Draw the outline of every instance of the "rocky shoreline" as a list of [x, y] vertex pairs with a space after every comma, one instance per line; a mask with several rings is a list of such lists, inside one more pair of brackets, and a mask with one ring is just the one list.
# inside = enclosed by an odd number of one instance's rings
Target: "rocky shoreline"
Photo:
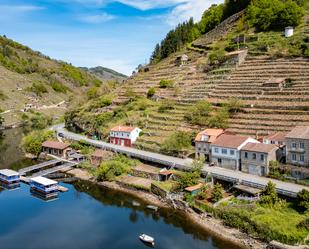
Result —
[[[212, 217], [198, 214], [190, 208], [180, 206], [176, 208], [184, 212], [188, 219], [205, 231], [223, 240], [227, 241], [240, 247], [245, 248], [263, 249], [267, 248], [268, 244], [261, 241], [257, 239], [253, 238], [246, 234], [236, 229], [228, 227], [223, 225], [222, 221], [219, 220]], [[170, 201], [157, 196], [151, 193], [122, 186], [121, 186], [115, 182], [98, 182], [93, 180], [91, 175], [87, 171], [80, 169], [74, 169], [67, 172], [75, 177], [75, 178], [91, 182], [91, 183], [96, 184], [102, 187], [118, 191], [132, 195], [150, 204], [163, 208], [175, 208]]]

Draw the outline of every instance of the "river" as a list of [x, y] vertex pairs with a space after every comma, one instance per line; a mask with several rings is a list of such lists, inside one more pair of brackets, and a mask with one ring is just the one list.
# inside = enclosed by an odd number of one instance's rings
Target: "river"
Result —
[[160, 249], [230, 249], [238, 248], [211, 236], [186, 220], [182, 214], [169, 209], [163, 209], [156, 213], [147, 209], [145, 204], [140, 201], [141, 206], [135, 208], [131, 203], [138, 200], [128, 195], [106, 189], [83, 182], [77, 182], [72, 185], [61, 183], [70, 190], [65, 193], [60, 194], [58, 199], [50, 202], [45, 202], [32, 196], [29, 191], [29, 186], [21, 184], [21, 188], [13, 191], [1, 190], [0, 195], [0, 208], [1, 212], [0, 241], [1, 248], [6, 249], [101, 249], [137, 249], [148, 248], [138, 238], [139, 233], [146, 233], [155, 237], [156, 241], [155, 248]]
[[[60, 194], [57, 200], [50, 202], [45, 202], [32, 196], [29, 191], [29, 186], [22, 184], [19, 189], [12, 191], [0, 189], [0, 208], [1, 212], [0, 227], [0, 248], [7, 249], [92, 249], [97, 249], [131, 249], [148, 248], [138, 240], [139, 233], [146, 233], [155, 237], [157, 242], [155, 248], [165, 249], [201, 249], [237, 249], [239, 248], [212, 236], [186, 220], [182, 214], [169, 209], [161, 209], [158, 213], [148, 210], [145, 204], [131, 196], [99, 187], [83, 182], [77, 182], [73, 184], [61, 184], [69, 188], [68, 192]], [[0, 168], [10, 168], [17, 169], [33, 164], [31, 160], [26, 159], [19, 146], [23, 132], [22, 128], [4, 131], [4, 136], [0, 144]], [[134, 200], [141, 203], [141, 207], [135, 207], [131, 204]]]

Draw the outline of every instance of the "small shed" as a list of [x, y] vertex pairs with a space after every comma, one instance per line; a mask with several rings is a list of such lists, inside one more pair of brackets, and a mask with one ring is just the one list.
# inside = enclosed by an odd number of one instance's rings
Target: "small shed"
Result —
[[80, 152], [75, 150], [71, 150], [67, 152], [67, 158], [73, 160], [77, 162], [81, 162], [85, 160], [87, 158], [84, 155], [79, 153]]
[[43, 152], [49, 154], [61, 157], [66, 157], [66, 154], [69, 149], [69, 144], [57, 141], [46, 141], [42, 143], [42, 148]]
[[182, 55], [177, 57], [175, 62], [177, 66], [182, 66], [188, 64], [189, 58], [186, 54], [184, 54]]
[[114, 154], [110, 151], [108, 151], [100, 149], [96, 149], [92, 155], [91, 156], [91, 164], [95, 166], [99, 166], [103, 161], [106, 161], [112, 159], [113, 155]]
[[173, 173], [173, 172], [164, 168], [165, 169], [160, 170], [159, 173], [159, 177], [160, 181], [167, 181], [172, 177]]
[[277, 88], [281, 90], [282, 90], [285, 84], [286, 80], [285, 78], [271, 78], [269, 79], [261, 85], [264, 87], [269, 88]]
[[200, 192], [204, 185], [202, 183], [198, 183], [197, 185], [187, 187], [186, 189], [185, 187], [185, 192], [187, 192], [194, 196], [198, 194]]
[[227, 53], [226, 55], [228, 59], [228, 61], [232, 63], [237, 65], [238, 66], [242, 64], [245, 60], [247, 56], [248, 52], [248, 49], [241, 49], [243, 50], [239, 50]]
[[294, 28], [290, 26], [289, 26], [285, 28], [285, 36], [286, 38], [290, 37], [294, 35]]

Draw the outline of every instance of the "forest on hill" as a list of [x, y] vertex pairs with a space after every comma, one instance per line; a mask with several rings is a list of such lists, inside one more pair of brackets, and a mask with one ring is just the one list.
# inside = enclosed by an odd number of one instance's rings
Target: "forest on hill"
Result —
[[227, 18], [240, 11], [246, 9], [245, 22], [248, 27], [253, 27], [260, 31], [278, 30], [288, 26], [295, 26], [299, 25], [305, 12], [305, 5], [308, 0], [275, 0], [271, 1], [263, 0], [225, 0], [224, 4], [213, 5], [203, 13], [202, 20], [196, 23], [195, 24], [192, 18], [180, 24], [174, 29], [167, 33], [166, 37], [161, 42], [157, 44], [151, 56], [150, 61], [152, 64], [156, 63], [181, 49], [186, 45], [215, 28], [219, 24]]

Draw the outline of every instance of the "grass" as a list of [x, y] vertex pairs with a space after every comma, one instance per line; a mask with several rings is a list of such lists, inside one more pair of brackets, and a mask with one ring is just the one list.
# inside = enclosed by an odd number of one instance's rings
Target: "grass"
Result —
[[177, 182], [170, 180], [168, 181], [163, 181], [165, 182], [158, 181], [154, 182], [155, 185], [162, 189], [168, 191], [166, 192], [170, 192], [176, 187], [177, 183]]

